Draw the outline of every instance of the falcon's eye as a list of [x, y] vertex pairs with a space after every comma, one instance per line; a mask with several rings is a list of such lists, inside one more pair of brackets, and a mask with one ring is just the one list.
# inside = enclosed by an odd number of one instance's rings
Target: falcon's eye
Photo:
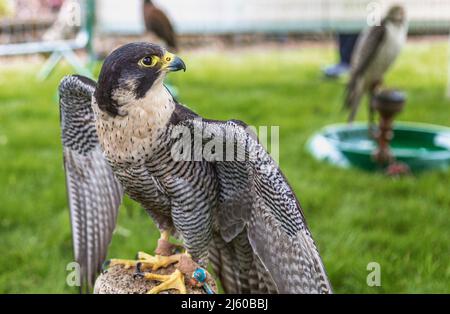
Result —
[[139, 61], [139, 65], [143, 66], [144, 67], [152, 67], [156, 65], [158, 63], [159, 59], [157, 56], [146, 56]]

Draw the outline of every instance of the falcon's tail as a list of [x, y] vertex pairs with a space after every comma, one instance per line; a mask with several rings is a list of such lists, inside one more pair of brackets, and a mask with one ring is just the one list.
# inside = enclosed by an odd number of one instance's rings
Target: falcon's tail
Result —
[[256, 254], [254, 254], [245, 232], [243, 232], [234, 239], [227, 243], [218, 233], [213, 237], [212, 244], [209, 251], [209, 257], [214, 271], [216, 275], [221, 282], [224, 292], [230, 294], [257, 294], [278, 293], [277, 289], [272, 280], [270, 275]]
[[345, 110], [349, 110], [350, 114], [347, 122], [352, 122], [354, 119], [362, 97], [364, 92], [364, 87], [363, 80], [357, 76], [352, 77], [347, 86], [345, 93], [345, 98], [343, 108]]

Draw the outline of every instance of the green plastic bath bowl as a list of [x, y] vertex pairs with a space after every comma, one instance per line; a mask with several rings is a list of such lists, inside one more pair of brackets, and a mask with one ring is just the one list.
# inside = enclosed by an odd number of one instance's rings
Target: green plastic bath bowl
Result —
[[[434, 169], [439, 169], [446, 170], [450, 168], [450, 128], [433, 125], [414, 123], [394, 123], [394, 136], [390, 145], [392, 153], [396, 160], [407, 164], [413, 172], [417, 172]], [[373, 161], [373, 153], [377, 146], [376, 142], [369, 137], [367, 124], [360, 123], [350, 126], [346, 124], [332, 125], [326, 127], [311, 137], [307, 144], [307, 148], [317, 159], [326, 161], [332, 164], [342, 167], [357, 167], [370, 171], [374, 171], [381, 168]]]

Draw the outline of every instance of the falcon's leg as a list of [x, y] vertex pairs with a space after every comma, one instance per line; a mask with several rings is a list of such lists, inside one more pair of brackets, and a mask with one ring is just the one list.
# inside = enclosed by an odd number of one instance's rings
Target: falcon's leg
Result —
[[374, 99], [372, 94], [370, 94], [369, 105], [368, 119], [369, 135], [370, 136], [373, 138], [377, 137], [376, 136], [375, 121], [375, 110], [373, 104]]
[[157, 247], [155, 250], [155, 254], [159, 255], [168, 256], [172, 255], [173, 254], [178, 251], [183, 251], [183, 247], [184, 246], [171, 243], [169, 240], [171, 234], [171, 230], [163, 230], [160, 237], [158, 241]]
[[153, 256], [143, 252], [138, 252], [137, 256], [137, 260], [117, 259], [113, 259], [109, 260], [104, 263], [103, 268], [105, 271], [106, 267], [117, 265], [123, 265], [125, 269], [138, 266], [149, 269], [156, 270], [160, 268], [168, 266], [179, 261], [181, 254], [173, 254], [174, 249], [181, 247], [174, 244], [169, 243], [169, 238], [171, 233], [170, 230], [162, 230], [160, 238], [158, 241], [158, 245], [155, 251], [158, 255]]
[[[156, 264], [147, 264], [147, 260], [142, 262], [137, 264], [136, 268], [136, 272], [135, 276], [140, 276], [148, 280], [154, 280], [162, 282], [160, 285], [156, 286], [146, 293], [151, 294], [157, 294], [163, 291], [174, 289], [179, 291], [181, 295], [187, 293], [185, 282], [185, 275], [180, 269], [176, 269], [172, 274], [168, 275], [164, 275], [152, 273], [147, 273], [143, 272], [144, 268], [149, 266], [152, 267], [152, 270], [156, 270], [155, 267]], [[176, 254], [169, 256], [157, 256], [154, 258], [163, 258], [163, 262], [171, 263], [180, 262], [184, 257], [189, 256], [186, 252], [182, 254]], [[145, 256], [145, 253], [139, 253], [141, 257], [151, 258], [151, 256]]]
[[376, 135], [375, 122], [375, 116], [374, 99], [376, 94], [379, 90], [381, 87], [382, 82], [381, 81], [377, 81], [373, 83], [374, 84], [370, 87], [369, 94], [369, 110], [368, 114], [369, 126], [369, 136], [376, 138], [377, 134]]
[[157, 255], [153, 256], [143, 252], [138, 252], [138, 259], [139, 259], [135, 265], [137, 269], [137, 271], [150, 269], [153, 271], [157, 270], [161, 268], [165, 268], [174, 263], [179, 262], [180, 258], [182, 254], [175, 254], [168, 256]]
[[181, 246], [174, 244], [170, 243], [169, 241], [171, 230], [163, 230], [159, 239], [157, 247], [155, 250], [156, 255], [154, 256], [148, 254], [143, 252], [138, 252], [138, 258], [139, 260], [137, 265], [140, 270], [152, 269], [154, 271], [160, 268], [164, 268], [179, 261], [182, 254], [174, 254], [177, 249], [181, 248]]
[[[151, 294], [156, 294], [167, 290], [174, 289], [178, 290], [182, 294], [186, 294], [187, 292], [185, 281], [186, 276], [189, 278], [193, 278], [194, 272], [199, 270], [200, 266], [193, 261], [189, 253], [185, 252], [186, 253], [167, 256], [168, 260], [174, 262], [174, 261], [178, 262], [177, 268], [171, 275], [164, 275], [152, 273], [146, 273], [142, 271], [142, 268], [146, 262], [138, 263], [136, 266], [136, 272], [135, 276], [139, 276], [149, 280], [154, 280], [162, 282], [161, 284], [153, 288], [146, 293]], [[203, 286], [197, 279], [191, 279], [188, 283], [192, 286]], [[141, 257], [147, 257], [149, 256], [141, 255]], [[160, 258], [165, 256], [159, 256]], [[208, 273], [203, 270], [206, 274]], [[144, 254], [146, 253], [139, 253]]]
[[[177, 254], [172, 253], [174, 248], [179, 246], [170, 243], [169, 238], [171, 233], [170, 230], [163, 230], [161, 234], [156, 251], [157, 254], [162, 254], [153, 256], [143, 252], [138, 252], [137, 256], [137, 260], [112, 259], [104, 263], [104, 267], [118, 265], [122, 265], [127, 269], [131, 267], [136, 267], [136, 276], [140, 276], [148, 280], [155, 280], [163, 282], [149, 291], [148, 293], [155, 294], [166, 290], [175, 289], [184, 294], [186, 293], [185, 278], [184, 273], [177, 268], [171, 275], [162, 275], [143, 271], [148, 270], [155, 271], [161, 268], [165, 268], [172, 264], [179, 262], [182, 260], [186, 260], [186, 257], [190, 258], [189, 254], [185, 253]], [[184, 261], [183, 265], [186, 264]]]
[[176, 254], [169, 256], [163, 256], [157, 255], [153, 256], [143, 252], [138, 252], [138, 260], [116, 259], [112, 259], [105, 262], [103, 266], [104, 271], [108, 267], [118, 265], [122, 265], [126, 269], [133, 267], [140, 267], [144, 269], [152, 269], [153, 271], [162, 268], [164, 268], [179, 261], [181, 254]]
[[102, 267], [104, 271], [110, 266], [121, 265], [126, 269], [133, 267], [144, 269], [148, 269], [155, 270], [166, 267], [179, 261], [182, 254], [174, 254], [169, 256], [165, 256], [157, 255], [153, 256], [143, 252], [138, 252], [137, 260], [117, 259], [111, 259], [105, 262]]

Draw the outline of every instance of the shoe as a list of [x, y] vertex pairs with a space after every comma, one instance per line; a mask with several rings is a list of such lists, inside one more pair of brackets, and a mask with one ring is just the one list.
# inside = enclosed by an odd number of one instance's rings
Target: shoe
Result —
[[326, 77], [331, 78], [338, 78], [342, 75], [346, 74], [350, 70], [350, 66], [348, 64], [342, 63], [340, 63], [335, 65], [326, 67], [323, 71]]

